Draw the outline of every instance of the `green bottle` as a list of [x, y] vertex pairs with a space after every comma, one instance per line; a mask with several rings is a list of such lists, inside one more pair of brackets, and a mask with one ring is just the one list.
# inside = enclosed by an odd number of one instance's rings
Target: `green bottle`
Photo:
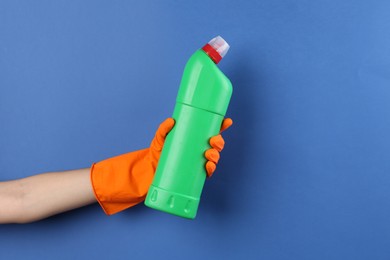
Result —
[[152, 184], [149, 189], [145, 203], [149, 207], [186, 218], [195, 219], [202, 191], [206, 177], [206, 172], [205, 168], [206, 160], [204, 156], [205, 151], [210, 148], [209, 139], [219, 133], [222, 121], [226, 113], [232, 92], [232, 85], [230, 81], [219, 69], [216, 65], [227, 53], [229, 46], [222, 37], [217, 36], [202, 48], [194, 53], [186, 64], [177, 97], [173, 115], [175, 126], [167, 136]]

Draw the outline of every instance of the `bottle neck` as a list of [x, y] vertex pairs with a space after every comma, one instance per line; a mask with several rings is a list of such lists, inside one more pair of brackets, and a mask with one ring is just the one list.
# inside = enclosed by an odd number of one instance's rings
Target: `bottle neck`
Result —
[[212, 59], [215, 64], [217, 64], [221, 61], [222, 57], [210, 44], [206, 44], [206, 45], [202, 47], [202, 50]]

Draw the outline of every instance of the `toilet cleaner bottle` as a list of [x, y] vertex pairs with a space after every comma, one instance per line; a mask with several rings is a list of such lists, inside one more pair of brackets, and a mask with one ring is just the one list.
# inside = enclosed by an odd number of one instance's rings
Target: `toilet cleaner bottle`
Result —
[[167, 136], [163, 148], [152, 184], [149, 189], [145, 203], [149, 207], [189, 219], [195, 219], [206, 176], [204, 152], [210, 148], [209, 139], [218, 134], [229, 104], [232, 93], [232, 84], [216, 65], [225, 55], [230, 47], [222, 37], [217, 36], [202, 48], [196, 51], [190, 58], [185, 67], [177, 97], [173, 115], [175, 126]]

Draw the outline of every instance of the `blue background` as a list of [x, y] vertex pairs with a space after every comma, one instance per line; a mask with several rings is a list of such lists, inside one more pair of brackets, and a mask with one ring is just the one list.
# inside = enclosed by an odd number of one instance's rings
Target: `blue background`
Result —
[[97, 204], [69, 212], [32, 224], [0, 226], [0, 259], [303, 259], [390, 259], [390, 251], [390, 5], [390, 1], [324, 1], [263, 0], [259, 1], [111, 1], [0, 1], [0, 180], [5, 181], [44, 172], [88, 167], [95, 161], [148, 146], [159, 123], [171, 115], [184, 66], [189, 56], [211, 38], [220, 34], [231, 44], [231, 50], [219, 66], [234, 84], [234, 92], [228, 114], [236, 124], [223, 135], [227, 143], [216, 173], [206, 184], [197, 218], [191, 221], [155, 211], [140, 205], [108, 218]]

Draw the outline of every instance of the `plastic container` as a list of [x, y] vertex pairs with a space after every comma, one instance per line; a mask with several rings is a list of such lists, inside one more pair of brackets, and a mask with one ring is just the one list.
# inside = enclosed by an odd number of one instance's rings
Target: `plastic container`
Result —
[[218, 134], [229, 104], [232, 93], [232, 85], [230, 81], [219, 69], [216, 65], [227, 53], [229, 46], [223, 38], [219, 36], [213, 39], [201, 49], [195, 52], [186, 64], [177, 97], [173, 115], [175, 126], [167, 136], [152, 184], [149, 189], [145, 203], [149, 207], [186, 218], [195, 219], [202, 191], [206, 177], [206, 172], [205, 168], [206, 160], [204, 156], [205, 151], [210, 148], [209, 139]]

